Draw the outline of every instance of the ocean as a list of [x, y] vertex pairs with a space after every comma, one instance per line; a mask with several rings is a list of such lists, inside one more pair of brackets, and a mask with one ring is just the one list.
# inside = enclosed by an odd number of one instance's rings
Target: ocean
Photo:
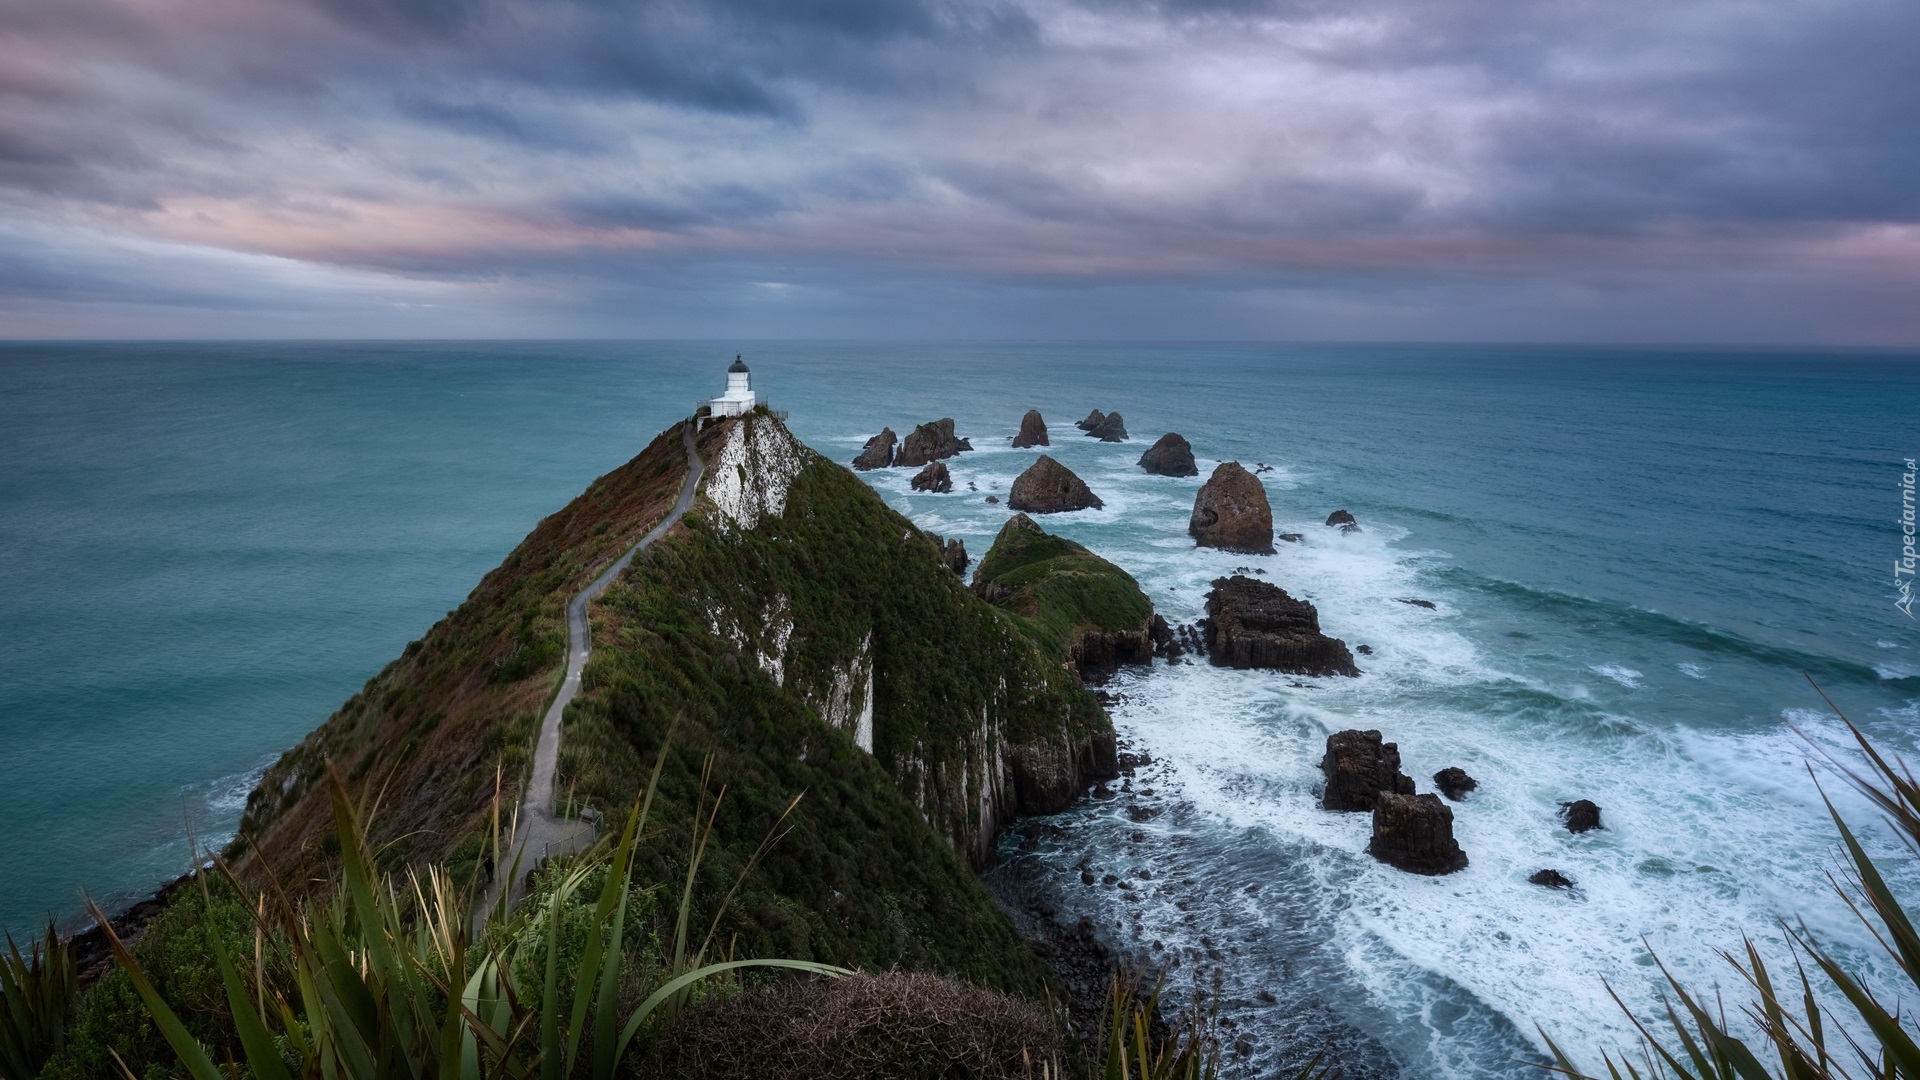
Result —
[[[1316, 604], [1326, 632], [1371, 649], [1356, 680], [1159, 664], [1109, 685], [1121, 738], [1153, 759], [1120, 798], [1074, 807], [1035, 845], [1008, 839], [989, 882], [1010, 902], [1088, 916], [1116, 945], [1165, 968], [1169, 1000], [1215, 1007], [1228, 1038], [1229, 1076], [1258, 1076], [1331, 1047], [1353, 1077], [1464, 1078], [1537, 1076], [1538, 1029], [1589, 1058], [1632, 1039], [1607, 985], [1637, 1007], [1658, 1001], [1657, 956], [1684, 979], [1743, 1000], [1720, 949], [1781, 949], [1780, 918], [1795, 917], [1869, 971], [1885, 968], [1828, 886], [1835, 834], [1806, 762], [1847, 751], [1845, 732], [1808, 679], [1890, 750], [1920, 753], [1920, 626], [1894, 606], [1902, 460], [1920, 453], [1920, 355], [1908, 353], [1428, 346], [751, 343], [8, 344], [0, 347], [0, 831], [0, 925], [17, 936], [79, 912], [79, 890], [111, 906], [185, 870], [190, 848], [229, 837], [254, 776], [465, 595], [535, 524], [720, 387], [735, 351], [802, 440], [844, 462], [875, 432], [951, 415], [977, 449], [952, 461], [952, 494], [910, 493], [905, 470], [863, 474], [898, 510], [983, 554], [1008, 511], [993, 503], [1037, 452], [1006, 446], [1028, 407], [1046, 415], [1054, 456], [1085, 478], [1106, 507], [1042, 520], [1133, 573], [1171, 623], [1198, 618], [1210, 580], [1244, 566]], [[1350, 727], [1381, 729], [1424, 791], [1439, 767], [1462, 765], [1481, 785], [1454, 813], [1469, 868], [1437, 880], [1399, 873], [1367, 857], [1368, 818], [1317, 810], [1318, 762], [1328, 733]], [[1223, 459], [1261, 466], [1279, 530], [1303, 535], [1268, 557], [1195, 550], [1184, 529], [1198, 484]], [[1170, 429], [1193, 442], [1202, 478], [1153, 478], [1134, 462]], [[1827, 794], [1887, 852], [1893, 843], [1830, 769], [1816, 768]], [[1133, 441], [1102, 445], [1071, 426], [1093, 408], [1123, 413]], [[1557, 825], [1558, 804], [1580, 797], [1602, 806], [1606, 830], [1575, 837]], [[1549, 866], [1578, 882], [1570, 893], [1526, 883]], [[1081, 862], [1137, 887], [1082, 886]], [[1322, 523], [1333, 509], [1351, 510], [1362, 530], [1347, 535]]]

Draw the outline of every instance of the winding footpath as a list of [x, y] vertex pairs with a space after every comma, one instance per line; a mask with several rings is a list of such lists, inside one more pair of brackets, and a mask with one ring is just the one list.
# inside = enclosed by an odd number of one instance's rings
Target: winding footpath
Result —
[[510, 888], [506, 900], [510, 910], [525, 893], [528, 873], [541, 859], [578, 851], [590, 844], [595, 835], [593, 827], [585, 821], [560, 817], [554, 813], [554, 791], [563, 714], [580, 690], [583, 670], [593, 648], [587, 607], [600, 597], [639, 552], [652, 544], [677, 523], [691, 505], [704, 474], [704, 464], [696, 450], [693, 420], [683, 424], [683, 441], [690, 469], [673, 508], [657, 525], [570, 600], [567, 609], [568, 659], [565, 678], [542, 720], [535, 747], [531, 777], [519, 812], [516, 833], [474, 914], [474, 931], [477, 937], [488, 914], [497, 908], [502, 888]]

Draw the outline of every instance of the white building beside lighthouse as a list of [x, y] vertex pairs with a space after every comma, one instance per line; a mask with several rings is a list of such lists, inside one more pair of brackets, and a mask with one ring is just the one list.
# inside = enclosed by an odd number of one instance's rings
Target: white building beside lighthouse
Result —
[[709, 415], [715, 419], [742, 415], [751, 411], [761, 402], [752, 389], [749, 369], [738, 354], [728, 369], [728, 379], [726, 393], [707, 402]]

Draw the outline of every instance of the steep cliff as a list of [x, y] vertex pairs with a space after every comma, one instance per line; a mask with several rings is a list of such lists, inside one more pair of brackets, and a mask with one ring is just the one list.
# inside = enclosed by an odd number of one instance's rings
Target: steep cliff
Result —
[[[691, 822], [724, 786], [702, 892], [719, 899], [794, 796], [805, 794], [782, 837], [735, 898], [724, 929], [739, 955], [787, 955], [881, 968], [896, 966], [959, 973], [986, 984], [1035, 990], [1042, 970], [972, 874], [1014, 814], [1057, 810], [1113, 765], [1112, 726], [1076, 677], [1014, 617], [977, 599], [943, 561], [943, 550], [847, 470], [812, 452], [763, 412], [711, 425], [697, 439], [707, 476], [688, 515], [638, 559], [591, 610], [595, 650], [563, 728], [557, 798], [563, 808], [624, 812], [674, 729], [646, 858], [668, 877], [685, 865]], [[334, 848], [321, 780], [329, 763], [379, 805], [373, 830], [389, 865], [444, 860], [462, 878], [477, 871], [490, 829], [497, 771], [504, 808], [516, 803], [537, 718], [563, 669], [565, 601], [666, 513], [687, 471], [677, 427], [542, 524], [466, 600], [270, 770], [250, 800], [235, 853], [292, 885], [329, 878]]]

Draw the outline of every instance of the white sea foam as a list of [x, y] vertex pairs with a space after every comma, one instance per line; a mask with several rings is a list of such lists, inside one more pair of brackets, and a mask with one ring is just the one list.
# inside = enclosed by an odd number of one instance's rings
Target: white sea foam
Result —
[[[1184, 529], [1201, 478], [1148, 477], [1134, 465], [1145, 444], [1102, 445], [1071, 433], [1047, 451], [1083, 477], [1107, 509], [1041, 517], [1044, 528], [1080, 541], [1133, 573], [1169, 622], [1200, 617], [1209, 581], [1243, 567], [1317, 604], [1324, 631], [1374, 651], [1357, 657], [1363, 677], [1318, 679], [1211, 668], [1203, 660], [1120, 675], [1115, 724], [1159, 763], [1134, 781], [1171, 809], [1143, 825], [1127, 822], [1117, 805], [1093, 804], [1074, 812], [1111, 826], [1091, 850], [1123, 877], [1148, 847], [1170, 868], [1124, 903], [1117, 890], [1080, 889], [1071, 854], [1060, 854], [1070, 896], [1153, 956], [1182, 956], [1174, 983], [1204, 959], [1203, 937], [1222, 945], [1223, 1009], [1246, 1031], [1283, 1042], [1294, 1019], [1277, 1021], [1252, 995], [1313, 963], [1331, 964], [1314, 978], [1327, 1000], [1298, 1000], [1297, 1009], [1335, 1012], [1358, 1030], [1376, 1034], [1416, 1077], [1531, 1076], [1536, 1022], [1584, 1060], [1635, 1042], [1634, 1030], [1607, 994], [1606, 980], [1636, 1009], [1657, 1008], [1660, 984], [1642, 939], [1682, 978], [1702, 987], [1732, 984], [1720, 952], [1750, 934], [1765, 955], [1784, 955], [1778, 919], [1796, 913], [1872, 972], [1876, 968], [1824, 878], [1833, 830], [1802, 769], [1811, 748], [1783, 726], [1718, 733], [1682, 729], [1578, 685], [1583, 670], [1633, 691], [1648, 678], [1630, 666], [1549, 658], [1530, 666], [1495, 658], [1475, 624], [1480, 605], [1445, 588], [1446, 553], [1425, 549], [1384, 514], [1350, 535], [1324, 526], [1325, 507], [1305, 505], [1287, 468], [1264, 474], [1279, 531], [1303, 534], [1266, 557], [1196, 549]], [[1472, 861], [1465, 871], [1438, 880], [1403, 874], [1366, 856], [1369, 818], [1318, 809], [1319, 761], [1329, 732], [1376, 727], [1399, 745], [1405, 769], [1425, 791], [1438, 768], [1462, 766], [1481, 784], [1455, 811], [1456, 834]], [[983, 498], [1006, 490], [1034, 451], [981, 451], [948, 462], [966, 497], [909, 493], [906, 470], [866, 475], [895, 507], [982, 555], [1010, 511]], [[1606, 829], [1575, 837], [1559, 825], [1560, 804], [1580, 797], [1600, 804]], [[1833, 754], [1849, 752], [1830, 721], [1787, 717]], [[1579, 883], [1570, 894], [1527, 884], [1529, 874], [1551, 866]], [[1181, 861], [1182, 841], [1209, 843], [1221, 866]], [[1279, 890], [1289, 882], [1285, 908], [1242, 896], [1243, 886]], [[1691, 660], [1666, 662], [1695, 681], [1709, 669]], [[1249, 944], [1295, 934], [1285, 949]], [[1398, 602], [1412, 596], [1437, 602], [1435, 611]]]
[[1644, 676], [1640, 671], [1618, 665], [1592, 665], [1589, 670], [1630, 689], [1638, 689]]

